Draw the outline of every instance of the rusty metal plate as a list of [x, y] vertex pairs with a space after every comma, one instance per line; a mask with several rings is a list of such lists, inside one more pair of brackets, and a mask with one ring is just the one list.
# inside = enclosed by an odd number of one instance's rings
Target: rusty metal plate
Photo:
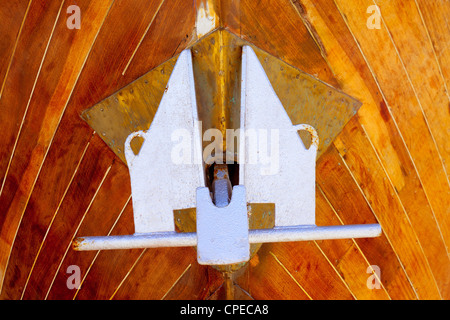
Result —
[[[144, 75], [112, 95], [90, 108], [82, 112], [81, 116], [97, 133], [122, 161], [126, 163], [124, 152], [124, 144], [127, 137], [132, 133], [141, 130], [148, 130], [161, 100], [171, 73], [177, 58], [173, 58]], [[133, 139], [131, 146], [134, 152], [137, 153], [142, 143], [139, 139]]]

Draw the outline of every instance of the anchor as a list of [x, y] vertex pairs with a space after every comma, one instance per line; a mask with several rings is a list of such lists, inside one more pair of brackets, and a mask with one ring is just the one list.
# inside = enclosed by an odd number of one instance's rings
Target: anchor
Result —
[[[250, 245], [271, 242], [281, 242], [376, 237], [381, 234], [380, 224], [328, 226], [315, 226], [315, 163], [320, 139], [315, 128], [307, 124], [293, 124], [273, 88], [253, 49], [249, 46], [242, 46], [240, 109], [240, 127], [238, 133], [238, 146], [236, 152], [225, 151], [205, 156], [203, 152], [200, 123], [198, 115], [192, 58], [190, 49], [184, 50], [178, 58], [155, 116], [148, 130], [134, 132], [126, 139], [124, 151], [130, 175], [135, 233], [130, 235], [81, 237], [74, 240], [73, 247], [77, 251], [143, 248], [196, 246], [198, 264], [221, 266], [246, 262], [251, 258]], [[249, 229], [247, 203], [273, 203], [275, 207], [275, 224], [273, 228], [259, 229]], [[175, 232], [174, 210], [196, 208], [196, 232]], [[298, 134], [299, 129], [308, 132], [312, 139], [308, 149]], [[238, 184], [232, 185], [228, 168], [237, 166]], [[131, 147], [132, 140], [138, 137], [144, 141], [137, 155]], [[205, 172], [213, 167], [213, 179], [209, 184]], [[264, 159], [270, 148], [271, 156]], [[178, 148], [174, 148], [174, 141], [178, 143]], [[270, 144], [267, 138], [270, 132]], [[179, 150], [184, 151], [180, 157]]]

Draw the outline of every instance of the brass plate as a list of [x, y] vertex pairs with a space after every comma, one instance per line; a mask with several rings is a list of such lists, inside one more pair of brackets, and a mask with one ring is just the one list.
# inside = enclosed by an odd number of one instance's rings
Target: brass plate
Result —
[[[122, 161], [126, 163], [124, 152], [124, 144], [126, 139], [131, 133], [141, 130], [148, 130], [161, 100], [168, 81], [176, 61], [176, 56], [170, 60], [152, 70], [117, 92], [92, 107], [82, 112], [81, 116], [97, 133]], [[137, 153], [140, 148], [140, 144], [133, 145], [137, 139], [133, 139], [131, 145], [134, 152]]]
[[[242, 45], [250, 45], [254, 49], [274, 89], [294, 124], [306, 123], [316, 128], [320, 139], [318, 158], [323, 153], [362, 104], [355, 99], [306, 73], [276, 58], [225, 30], [217, 30], [191, 46], [199, 117], [202, 122], [203, 133], [210, 128], [216, 128], [222, 131], [224, 138], [224, 147], [226, 142], [225, 129], [239, 129], [240, 99], [240, 74]], [[135, 131], [148, 129], [156, 112], [177, 57], [174, 57], [128, 85], [116, 93], [83, 112], [82, 117], [100, 136], [111, 148], [122, 161], [126, 162], [123, 152], [124, 143], [127, 136]], [[136, 153], [140, 146], [135, 146]], [[211, 143], [207, 140], [203, 145]], [[302, 139], [307, 137], [301, 135]]]

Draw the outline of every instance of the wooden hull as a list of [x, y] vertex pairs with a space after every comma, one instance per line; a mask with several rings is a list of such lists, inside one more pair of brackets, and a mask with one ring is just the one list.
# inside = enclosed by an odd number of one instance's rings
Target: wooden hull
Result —
[[[56, 1], [20, 1], [10, 0], [0, 7], [0, 122], [2, 130], [0, 137], [0, 269], [1, 299], [294, 299], [450, 299], [450, 185], [449, 181], [450, 165], [450, 30], [446, 19], [450, 16], [450, 3], [445, 0], [375, 0], [381, 11], [378, 29], [370, 0], [267, 0], [259, 1], [153, 0], [77, 1], [81, 14], [81, 29], [67, 29], [68, 3]], [[278, 58], [359, 100], [363, 105], [317, 161], [316, 215], [317, 225], [380, 223], [384, 232], [379, 238], [264, 244], [244, 269], [232, 274], [222, 274], [214, 268], [197, 265], [195, 248], [134, 249], [121, 251], [77, 252], [70, 249], [72, 238], [83, 235], [129, 234], [134, 233], [128, 168], [94, 130], [80, 117], [81, 113], [192, 45], [208, 30], [222, 28]], [[80, 267], [82, 283], [79, 289], [68, 288], [69, 266]], [[204, 26], [205, 13], [212, 25]]]

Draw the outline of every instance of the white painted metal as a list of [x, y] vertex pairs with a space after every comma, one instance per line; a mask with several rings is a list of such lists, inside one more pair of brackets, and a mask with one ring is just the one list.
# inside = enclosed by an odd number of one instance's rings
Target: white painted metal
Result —
[[214, 265], [233, 264], [248, 261], [250, 255], [249, 238], [246, 193], [245, 186], [238, 185], [233, 188], [231, 201], [226, 207], [218, 207], [214, 205], [211, 199], [209, 188], [197, 188], [197, 205], [196, 214], [198, 243], [197, 244], [197, 259], [199, 264]]
[[107, 236], [100, 236], [84, 237], [77, 239], [76, 244], [73, 246], [75, 250], [80, 251], [103, 250], [126, 249], [145, 248], [168, 247], [180, 247], [197, 246], [197, 237], [196, 233], [159, 232], [154, 232], [152, 233], [143, 233], [131, 235]]
[[[247, 202], [252, 203], [275, 203], [275, 226], [315, 225], [315, 167], [318, 139], [317, 134], [313, 128], [306, 125], [294, 126], [277, 96], [263, 68], [251, 47], [245, 46], [243, 50], [242, 60], [241, 109], [241, 127], [240, 174], [240, 184], [245, 185], [247, 192]], [[297, 130], [307, 128], [315, 137], [314, 142], [308, 150], [304, 146]], [[252, 161], [252, 157], [256, 154], [261, 155], [265, 153], [270, 154], [268, 163], [264, 164], [261, 158]], [[271, 149], [268, 153], [260, 147], [265, 144], [262, 134], [265, 130]], [[253, 142], [250, 135], [254, 132], [258, 132], [258, 143]], [[271, 136], [272, 131], [275, 135]]]
[[[204, 173], [201, 161], [201, 146], [197, 112], [191, 54], [189, 50], [185, 50], [180, 54], [167, 85], [168, 89], [163, 96], [161, 102], [150, 127], [147, 132], [135, 132], [128, 137], [125, 144], [125, 154], [130, 174], [135, 228], [135, 233], [142, 233], [174, 231], [173, 210], [196, 207], [196, 188], [204, 186]], [[138, 155], [134, 154], [130, 146], [131, 139], [139, 135], [145, 139]], [[173, 154], [175, 144], [179, 145], [182, 141], [172, 141], [175, 137], [185, 139], [186, 148], [179, 148], [186, 152], [185, 159], [178, 154]]]
[[318, 227], [314, 226], [279, 227], [271, 229], [250, 230], [249, 237], [251, 243], [285, 242], [298, 241], [323, 240], [338, 239], [365, 238], [378, 237], [381, 233], [381, 228], [379, 224], [365, 224], [363, 225], [331, 226], [322, 226]]
[[[379, 224], [367, 224], [363, 225], [334, 226], [320, 227], [281, 227], [270, 229], [248, 230], [249, 243], [284, 242], [336, 239], [365, 238], [378, 237], [381, 233], [381, 228]], [[127, 249], [132, 248], [174, 247], [196, 246], [198, 242], [198, 234], [192, 233], [186, 233], [166, 232], [164, 233], [140, 234], [134, 235], [95, 237], [85, 237], [81, 239], [75, 249], [79, 251], [98, 250]]]

